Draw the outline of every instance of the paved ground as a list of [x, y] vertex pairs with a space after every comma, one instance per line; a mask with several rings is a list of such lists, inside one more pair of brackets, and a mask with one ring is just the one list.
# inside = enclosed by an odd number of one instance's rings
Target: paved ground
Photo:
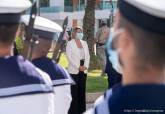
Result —
[[86, 105], [86, 109], [89, 109], [93, 107], [93, 103], [87, 103]]
[[99, 92], [97, 93], [87, 93], [86, 96], [86, 103], [87, 101], [86, 108], [88, 109], [93, 107], [93, 104], [96, 99], [104, 93]]
[[86, 102], [88, 103], [92, 103], [100, 96], [104, 94], [102, 92], [98, 92], [96, 93], [86, 93]]

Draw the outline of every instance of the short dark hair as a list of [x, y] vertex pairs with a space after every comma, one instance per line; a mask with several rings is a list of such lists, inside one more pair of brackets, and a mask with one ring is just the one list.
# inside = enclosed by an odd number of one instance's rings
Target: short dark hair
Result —
[[19, 24], [0, 24], [0, 41], [1, 43], [5, 43], [9, 44], [13, 43], [14, 39], [15, 39], [15, 37]]
[[141, 63], [140, 64], [144, 66], [152, 65], [158, 68], [164, 68], [165, 66], [165, 35], [163, 34], [159, 34], [152, 32], [146, 30], [141, 28], [127, 20], [126, 18], [121, 15], [120, 17], [121, 17], [119, 21], [119, 28], [124, 28], [128, 30], [132, 37], [135, 44], [137, 56]]

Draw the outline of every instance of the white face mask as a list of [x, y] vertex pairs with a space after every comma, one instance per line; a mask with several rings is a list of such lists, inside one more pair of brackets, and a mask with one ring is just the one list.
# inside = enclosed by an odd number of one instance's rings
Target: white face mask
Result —
[[76, 33], [76, 39], [78, 39], [82, 40], [83, 38], [83, 33]]
[[121, 65], [119, 61], [119, 49], [113, 49], [113, 43], [114, 39], [118, 36], [116, 35], [120, 35], [118, 34], [120, 33], [124, 30], [120, 30], [114, 33], [110, 32], [110, 37], [107, 43], [107, 50], [109, 57], [110, 62], [111, 60], [112, 66], [118, 73], [122, 74], [122, 69]]

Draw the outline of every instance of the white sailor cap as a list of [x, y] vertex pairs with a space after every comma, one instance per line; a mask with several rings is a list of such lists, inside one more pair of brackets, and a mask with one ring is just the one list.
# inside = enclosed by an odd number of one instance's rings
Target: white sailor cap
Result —
[[[42, 17], [38, 16], [37, 15], [34, 23], [34, 34], [39, 36], [39, 38], [52, 39], [54, 39], [57, 34], [58, 33], [63, 31], [62, 27], [58, 24], [52, 21]], [[27, 26], [28, 26], [30, 18], [30, 15], [23, 15], [21, 18], [21, 22], [25, 24]]]
[[160, 34], [165, 34], [165, 4], [165, 0], [119, 0], [119, 9], [122, 15], [129, 21], [142, 28], [148, 31], [153, 32]]
[[31, 7], [32, 4], [31, 3], [29, 0], [0, 0], [0, 23], [4, 23], [2, 24], [9, 23], [19, 23], [20, 19], [21, 13], [30, 7]]

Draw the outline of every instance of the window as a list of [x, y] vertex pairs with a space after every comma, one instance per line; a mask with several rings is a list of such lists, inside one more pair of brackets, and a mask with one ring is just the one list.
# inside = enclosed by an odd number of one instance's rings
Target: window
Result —
[[[65, 0], [64, 4], [65, 6], [65, 11], [66, 11], [69, 12], [67, 11], [71, 12], [75, 9], [73, 9], [73, 0]], [[76, 9], [74, 10], [80, 11], [80, 10], [84, 10], [85, 8], [85, 0], [76, 0], [78, 1], [74, 0], [77, 2]]]
[[49, 0], [39, 0], [40, 2], [40, 6], [43, 7], [49, 7]]
[[79, 0], [80, 4], [80, 5], [84, 5], [85, 4], [85, 0]]
[[64, 3], [65, 8], [63, 9], [67, 12], [72, 12], [73, 10], [73, 0], [65, 0]]

